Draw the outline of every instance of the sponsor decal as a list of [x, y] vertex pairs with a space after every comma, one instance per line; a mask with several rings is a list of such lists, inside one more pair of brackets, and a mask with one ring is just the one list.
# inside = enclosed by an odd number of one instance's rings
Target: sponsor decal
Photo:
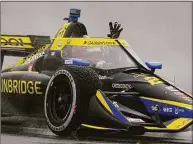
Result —
[[185, 99], [184, 100], [192, 103], [193, 100], [188, 96], [187, 96], [182, 92], [181, 92], [177, 89], [172, 86], [167, 86], [166, 89], [170, 90], [170, 91], [174, 93], [172, 94], [174, 94], [181, 97], [181, 99]]
[[178, 92], [174, 92], [175, 95], [181, 96], [185, 95], [181, 92], [179, 90]]
[[183, 113], [185, 111], [183, 110], [185, 109], [176, 107], [175, 109], [175, 113], [176, 115], [180, 113]]
[[128, 89], [129, 88], [130, 89], [134, 88], [129, 84], [123, 84], [117, 83], [113, 83], [112, 86], [112, 88], [116, 88], [123, 89], [121, 88]]
[[115, 45], [116, 43], [117, 42], [109, 41], [84, 41], [84, 44], [89, 45]]
[[22, 39], [17, 37], [9, 37], [5, 38], [1, 37], [0, 36], [1, 46], [8, 46], [6, 45], [11, 46], [24, 46], [24, 43]]
[[172, 108], [164, 107], [163, 106], [163, 111], [167, 113], [171, 113], [173, 111]]
[[99, 74], [99, 79], [103, 80], [104, 79], [113, 79], [113, 78], [105, 76], [104, 74], [104, 76], [100, 75]]
[[133, 78], [137, 78], [142, 76], [137, 74], [135, 75], [136, 74], [132, 75], [135, 77]]
[[119, 108], [118, 103], [115, 101], [112, 102], [115, 107], [118, 108]]
[[154, 105], [151, 107], [152, 111], [157, 112], [161, 111], [160, 110], [160, 107], [158, 105]]
[[59, 41], [58, 44], [58, 46], [62, 46], [62, 41]]
[[130, 122], [142, 123], [145, 122], [141, 119], [136, 118], [132, 118], [126, 117], [126, 119]]
[[45, 52], [48, 48], [48, 44], [47, 46], [44, 46], [40, 48], [34, 52], [27, 56], [22, 59], [25, 61], [24, 64], [28, 63], [33, 60], [35, 60], [35, 59], [40, 57], [41, 56], [45, 54], [44, 50]]
[[193, 99], [188, 96], [187, 96], [182, 92], [179, 91], [179, 90], [172, 86], [167, 86], [166, 89], [170, 90], [172, 92], [176, 95], [182, 97], [180, 98], [191, 103], [193, 102]]
[[38, 53], [34, 55], [32, 55], [32, 56], [27, 58], [26, 61], [27, 62], [33, 61], [33, 60], [37, 59], [45, 54], [45, 52], [41, 52], [39, 53]]
[[153, 76], [148, 76], [144, 78], [146, 81], [149, 81], [147, 82], [153, 86], [158, 84], [162, 84], [164, 82], [162, 81], [158, 78]]
[[148, 76], [148, 74], [140, 73], [141, 74], [132, 73], [134, 77], [135, 78]]
[[68, 64], [73, 64], [73, 60], [65, 60], [65, 62], [63, 63]]
[[177, 92], [179, 91], [172, 86], [169, 86], [165, 87], [165, 88], [173, 92]]
[[181, 123], [178, 125], [177, 124], [177, 128], [181, 128], [188, 124], [191, 120], [192, 121], [191, 119], [187, 119], [185, 120]]
[[41, 94], [43, 93], [39, 90], [41, 89], [40, 86], [41, 82], [39, 81], [33, 81], [17, 80], [5, 79], [1, 79], [1, 92], [8, 93], [24, 94]]

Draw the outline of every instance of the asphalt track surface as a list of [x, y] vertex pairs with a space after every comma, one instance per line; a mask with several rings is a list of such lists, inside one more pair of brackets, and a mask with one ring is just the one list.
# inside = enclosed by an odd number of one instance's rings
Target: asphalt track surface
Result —
[[99, 134], [94, 134], [90, 132], [81, 132], [78, 137], [74, 138], [61, 138], [53, 134], [47, 127], [44, 120], [38, 120], [38, 122], [35, 118], [24, 122], [20, 122], [25, 120], [23, 120], [23, 118], [16, 122], [11, 119], [7, 120], [4, 119], [1, 121], [3, 125], [1, 125], [1, 144], [88, 144], [92, 143], [105, 144], [116, 144], [129, 143], [142, 144], [146, 144], [153, 143], [151, 144], [161, 143], [170, 144], [168, 143], [188, 144], [192, 143], [192, 126], [187, 129], [190, 131], [186, 131], [178, 133], [146, 133], [145, 135], [141, 136], [132, 136], [120, 134], [105, 134], [107, 135]]

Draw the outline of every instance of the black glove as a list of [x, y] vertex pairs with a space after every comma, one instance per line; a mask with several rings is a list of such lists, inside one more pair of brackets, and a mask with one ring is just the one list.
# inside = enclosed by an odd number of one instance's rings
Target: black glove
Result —
[[116, 21], [114, 24], [114, 28], [112, 22], [110, 22], [109, 25], [110, 30], [110, 34], [107, 34], [108, 37], [113, 38], [119, 38], [120, 34], [123, 29], [124, 28], [120, 28], [121, 26], [121, 24], [118, 24]]

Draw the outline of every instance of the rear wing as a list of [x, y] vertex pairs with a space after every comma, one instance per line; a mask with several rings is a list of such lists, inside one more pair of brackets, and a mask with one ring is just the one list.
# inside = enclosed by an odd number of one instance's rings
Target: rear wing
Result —
[[1, 50], [1, 69], [3, 64], [4, 58], [5, 55], [10, 56], [19, 56], [24, 57], [35, 51], [39, 48], [45, 45], [51, 43], [50, 36], [45, 36], [27, 35], [8, 35], [2, 34], [0, 38], [1, 44], [0, 42]]
[[18, 56], [25, 56], [38, 49], [38, 48], [50, 43], [51, 42], [50, 37], [51, 36], [45, 36], [27, 35], [8, 35], [2, 34], [0, 38], [1, 42], [1, 51], [3, 55]]

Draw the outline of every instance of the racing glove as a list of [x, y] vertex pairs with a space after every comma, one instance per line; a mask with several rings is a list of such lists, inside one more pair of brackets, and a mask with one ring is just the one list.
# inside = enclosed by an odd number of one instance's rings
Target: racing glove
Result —
[[110, 34], [107, 34], [108, 37], [113, 38], [119, 38], [120, 34], [123, 29], [124, 28], [120, 28], [121, 26], [121, 24], [119, 24], [116, 22], [114, 23], [114, 27], [112, 22], [109, 22]]
[[96, 63], [96, 68], [104, 68], [104, 64], [107, 63], [103, 60], [100, 61]]

